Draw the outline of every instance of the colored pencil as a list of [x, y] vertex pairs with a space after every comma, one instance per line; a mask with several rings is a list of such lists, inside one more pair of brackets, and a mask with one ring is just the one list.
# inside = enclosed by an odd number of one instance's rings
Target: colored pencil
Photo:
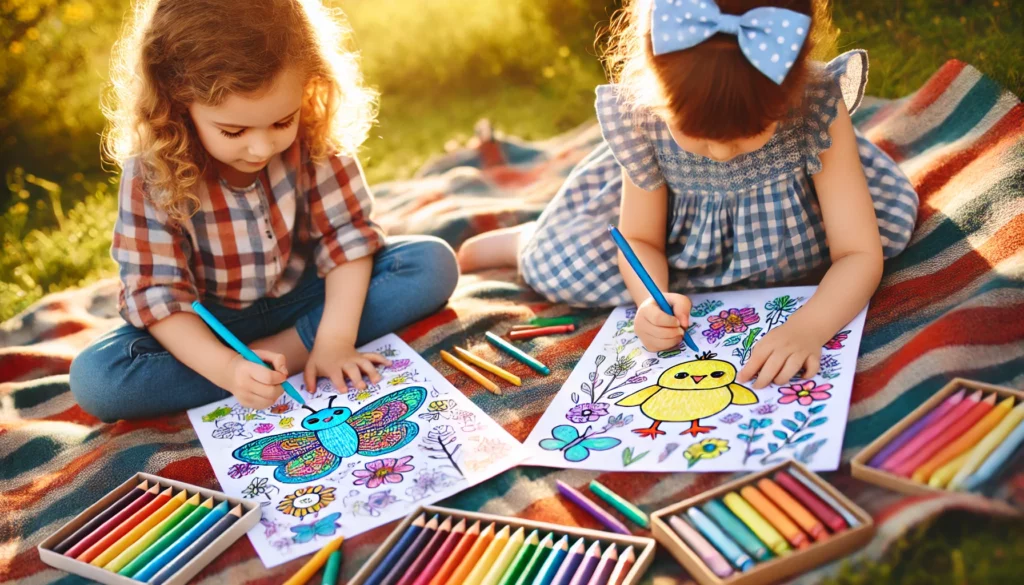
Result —
[[550, 375], [550, 369], [542, 363], [492, 332], [489, 331], [485, 333], [485, 338], [494, 346], [508, 354], [515, 359], [527, 365], [542, 375]]
[[564, 535], [552, 548], [551, 554], [544, 561], [532, 582], [528, 585], [550, 585], [567, 556], [569, 547], [568, 540], [568, 535]]
[[566, 484], [560, 480], [556, 480], [556, 485], [559, 492], [593, 517], [610, 530], [622, 534], [630, 535], [631, 533], [628, 528], [623, 523], [589, 499], [576, 489]]
[[[134, 578], [142, 569], [210, 512], [213, 507], [213, 498], [208, 498], [201, 503], [192, 507], [183, 518], [151, 545], [144, 550], [121, 570], [120, 574]], [[176, 514], [186, 509], [191, 499], [178, 510]], [[193, 497], [197, 500], [201, 497], [197, 494]]]
[[571, 324], [567, 325], [563, 325], [543, 327], [539, 327], [532, 329], [525, 329], [516, 331], [512, 331], [508, 333], [509, 340], [517, 340], [530, 339], [538, 337], [568, 333], [575, 331], [575, 326]]
[[446, 585], [463, 585], [469, 575], [475, 568], [484, 554], [489, 548], [496, 535], [496, 528], [493, 522], [483, 530], [473, 545], [467, 552], [463, 559], [457, 566], [448, 580]]
[[480, 585], [505, 548], [509, 541], [511, 531], [509, 526], [505, 526], [498, 531], [488, 545], [486, 549], [476, 562], [476, 564], [462, 582], [462, 585]]
[[764, 478], [757, 483], [758, 487], [762, 493], [781, 509], [815, 541], [827, 540], [830, 536], [822, 522], [785, 490], [769, 478]]
[[964, 464], [968, 458], [969, 452], [963, 452], [931, 474], [927, 482], [929, 486], [941, 489], [945, 489], [950, 481]]
[[[200, 494], [196, 494], [175, 506], [168, 515], [145, 531], [138, 539], [107, 563], [104, 568], [111, 571], [120, 573], [124, 568], [162, 537], [170, 531], [196, 508], [200, 503]], [[175, 503], [174, 499], [166, 505], [170, 506]]]
[[754, 567], [754, 561], [735, 541], [697, 507], [692, 507], [686, 510], [686, 514], [693, 525], [734, 567], [742, 572]]
[[587, 585], [590, 579], [594, 574], [602, 556], [601, 547], [600, 543], [595, 541], [587, 551], [572, 577], [568, 582], [568, 585]]
[[[192, 302], [192, 307], [195, 311], [218, 336], [248, 361], [272, 369], [274, 368], [265, 362], [243, 343], [197, 300]], [[305, 400], [297, 390], [286, 380], [281, 383], [282, 390], [300, 405], [306, 405]]]
[[436, 572], [428, 585], [443, 585], [447, 582], [479, 537], [481, 529], [479, 520], [466, 531], [453, 550], [443, 559], [443, 563]]
[[774, 555], [765, 543], [764, 543], [737, 517], [719, 500], [712, 500], [705, 503], [701, 508], [704, 512], [752, 557], [757, 561], [765, 561], [771, 559]]
[[535, 327], [541, 327], [563, 325], [575, 324], [575, 319], [570, 316], [562, 316], [564, 317], [544, 318], [534, 318], [529, 321], [529, 325]]
[[547, 557], [550, 555], [554, 541], [554, 534], [548, 533], [539, 543], [512, 585], [529, 585], [537, 575]]
[[[137, 523], [90, 562], [94, 566], [103, 567], [134, 543], [153, 527], [167, 517], [187, 499], [187, 493], [183, 490], [173, 497], [169, 497], [157, 508], [144, 517], [139, 518]], [[139, 514], [146, 511], [149, 506], [140, 510]], [[156, 503], [162, 500], [158, 497], [152, 503]], [[173, 489], [169, 488], [166, 493], [173, 493]], [[134, 519], [130, 518], [126, 523], [130, 523]]]
[[[447, 517], [440, 524], [425, 546], [421, 549], [405, 571], [403, 576], [397, 581], [398, 585], [411, 585], [423, 571], [430, 562], [436, 555], [438, 551], [451, 534], [453, 518]], [[464, 521], [460, 521], [461, 524], [464, 530]]]
[[983, 393], [979, 390], [967, 396], [942, 416], [933, 421], [883, 462], [881, 469], [892, 472], [923, 447], [933, 441], [941, 432], [944, 428], [948, 428], [954, 421], [961, 420], [980, 400]]
[[868, 466], [877, 468], [882, 467], [886, 460], [922, 430], [928, 427], [935, 421], [941, 418], [964, 399], [966, 391], [962, 389], [948, 397], [942, 402], [903, 431], [868, 461]]
[[1024, 422], [1020, 422], [1014, 429], [992, 452], [981, 465], [976, 472], [969, 476], [961, 486], [964, 491], [973, 491], [995, 478], [1021, 445], [1024, 445]]
[[437, 530], [440, 521], [438, 515], [434, 515], [424, 526], [417, 537], [407, 548], [390, 569], [382, 581], [382, 585], [395, 585], [405, 576], [405, 571], [415, 560], [419, 554], [427, 545], [433, 537]]
[[954, 476], [948, 483], [948, 489], [958, 490], [965, 480], [973, 473], [979, 469], [982, 464], [999, 445], [1004, 441], [1017, 425], [1024, 421], [1024, 401], [1015, 407], [998, 425], [971, 449], [966, 460]]
[[644, 528], [650, 528], [649, 518], [642, 510], [596, 480], [592, 480], [589, 485], [590, 490], [607, 503], [624, 515], [627, 519]]
[[991, 496], [1001, 489], [1004, 483], [1024, 468], [1024, 446], [1021, 446], [985, 481], [978, 484], [974, 489], [979, 493]]
[[[537, 530], [533, 530], [524, 540], [509, 563], [494, 583], [497, 585], [514, 585], [523, 571], [539, 545], [539, 536]], [[487, 578], [484, 583], [488, 583]]]
[[499, 553], [479, 584], [482, 585], [497, 585], [508, 570], [522, 548], [525, 540], [525, 529], [521, 527], [514, 531]]
[[[428, 585], [446, 560], [462, 539], [465, 533], [465, 526], [466, 522], [463, 518], [451, 530], [437, 549], [436, 553], [429, 555], [427, 564], [421, 571], [411, 567], [409, 573], [416, 576], [413, 585]], [[423, 552], [420, 557], [424, 556]]]
[[952, 422], [948, 427], [941, 429], [931, 442], [922, 446], [919, 450], [911, 455], [891, 472], [906, 477], [911, 477], [914, 471], [947, 445], [966, 432], [983, 418], [994, 408], [997, 396], [996, 394], [991, 394], [982, 400], [974, 404], [970, 410], [961, 418]]
[[636, 559], [633, 547], [629, 546], [625, 550], [619, 559], [607, 581], [607, 585], [622, 585], [633, 566]]
[[329, 556], [325, 565], [321, 585], [337, 585], [339, 575], [341, 566], [342, 555], [340, 550], [335, 550]]
[[441, 350], [440, 353], [443, 360], [494, 394], [500, 395], [503, 393], [498, 386], [486, 378], [470, 366], [451, 354], [444, 350]]
[[313, 576], [326, 563], [328, 559], [334, 552], [338, 551], [344, 541], [344, 537], [340, 536], [327, 543], [323, 548], [322, 548], [291, 577], [284, 582], [283, 585], [302, 585], [309, 581]]
[[[1007, 397], [999, 403], [968, 429], [954, 438], [924, 463], [917, 467], [912, 474], [912, 480], [923, 483], [927, 482], [936, 470], [961, 454], [967, 452], [989, 433], [1014, 407], [1014, 397]], [[992, 394], [990, 398], [995, 401], [998, 395]]]
[[774, 477], [774, 481], [788, 492], [827, 526], [834, 533], [843, 532], [848, 526], [846, 521], [830, 506], [820, 499], [800, 482], [784, 471], [778, 471]]
[[[141, 569], [133, 578], [138, 581], [147, 581], [152, 578], [187, 548], [203, 535], [209, 529], [228, 513], [229, 505], [228, 501], [223, 501], [203, 516], [199, 521]], [[201, 506], [197, 511], [206, 509]]]
[[775, 529], [779, 531], [794, 548], [799, 549], [807, 548], [810, 544], [810, 539], [797, 525], [788, 518], [784, 512], [780, 509], [758, 489], [751, 485], [741, 488], [740, 493], [746, 501], [758, 511]]
[[[129, 504], [99, 525], [88, 534], [83, 537], [64, 553], [67, 556], [87, 562], [103, 551], [98, 551], [91, 557], [85, 559], [83, 554], [98, 542], [124, 523], [128, 519], [155, 499], [160, 489], [158, 485], [153, 485]], [[117, 538], [113, 538], [111, 543]]]
[[[81, 527], [53, 547], [52, 551], [61, 554], [65, 554], [75, 545], [101, 525], [143, 495], [149, 487], [149, 481], [143, 481], [91, 519]], [[77, 555], [66, 555], [73, 557]]]
[[496, 375], [509, 382], [517, 386], [521, 386], [521, 379], [517, 376], [498, 366], [460, 347], [456, 346], [454, 350], [459, 357], [470, 364]]
[[425, 514], [422, 514], [409, 525], [404, 533], [367, 578], [364, 585], [379, 585], [397, 561], [422, 531], [427, 521]]
[[187, 547], [176, 557], [149, 580], [149, 585], [161, 585], [184, 567], [203, 551], [215, 540], [242, 517], [242, 505], [237, 505], [204, 532], [201, 537]]
[[722, 498], [723, 503], [737, 517], [763, 542], [777, 555], [787, 554], [792, 550], [787, 541], [776, 529], [743, 498], [735, 492], [731, 492]]
[[577, 569], [582, 563], [586, 550], [585, 542], [583, 538], [579, 538], [569, 549], [558, 569], [550, 580], [546, 585], [567, 585], [574, 575]]
[[796, 469], [791, 469], [787, 473], [802, 484], [842, 517], [848, 527], [858, 527], [862, 522], [856, 518], [853, 514], [822, 488], [805, 475]]
[[586, 585], [607, 585], [612, 572], [618, 562], [619, 557], [616, 545], [612, 544], [608, 546], [605, 552], [601, 557], [599, 562], [588, 581], [586, 581]]
[[[670, 316], [674, 316], [673, 309], [666, 299], [636, 255], [628, 242], [615, 226], [609, 225], [608, 229], [613, 239], [625, 258], [644, 285], [661, 310]], [[682, 333], [685, 345], [694, 352], [699, 350], [687, 330], [680, 325], [679, 328]]]
[[707, 541], [703, 535], [682, 518], [678, 516], [670, 516], [668, 520], [671, 527], [684, 542], [704, 563], [714, 574], [721, 578], [727, 577], [734, 572], [728, 561], [720, 554], [718, 550]]

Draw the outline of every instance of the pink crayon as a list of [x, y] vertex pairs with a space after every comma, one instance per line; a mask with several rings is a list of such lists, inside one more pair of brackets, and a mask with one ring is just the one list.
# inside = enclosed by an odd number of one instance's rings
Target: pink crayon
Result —
[[882, 469], [893, 472], [908, 459], [939, 435], [943, 430], [955, 421], [963, 418], [971, 408], [979, 402], [982, 395], [981, 391], [976, 391], [957, 404], [944, 415], [911, 439], [883, 463]]
[[911, 477], [915, 470], [959, 436], [966, 432], [990, 411], [994, 408], [997, 396], [993, 393], [980, 402], [976, 402], [964, 416], [953, 421], [947, 426], [943, 425], [939, 428], [940, 432], [932, 441], [914, 453], [892, 471], [896, 474], [907, 477]]
[[669, 522], [672, 528], [683, 540], [719, 578], [729, 577], [733, 572], [732, 568], [724, 557], [695, 529], [678, 516], [669, 516]]
[[910, 440], [933, 422], [939, 419], [963, 401], [966, 391], [961, 390], [953, 394], [906, 429], [891, 441], [868, 462], [869, 467], [881, 468], [888, 458]]

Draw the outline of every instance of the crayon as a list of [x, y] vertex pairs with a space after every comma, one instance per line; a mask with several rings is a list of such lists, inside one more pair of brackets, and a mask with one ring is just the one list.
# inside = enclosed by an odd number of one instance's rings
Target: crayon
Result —
[[784, 471], [776, 472], [774, 481], [788, 492], [835, 533], [841, 532], [847, 528], [847, 523], [834, 509], [816, 496], [801, 483]]
[[980, 390], [967, 396], [942, 416], [936, 419], [896, 451], [881, 464], [881, 469], [892, 472], [923, 447], [933, 441], [943, 429], [951, 425], [954, 421], [961, 420], [973, 406], [980, 401], [982, 394]]
[[[413, 560], [405, 570], [404, 575], [397, 581], [398, 585], [411, 585], [423, 572], [426, 567], [437, 554], [438, 551], [451, 534], [452, 528], [452, 517], [447, 517], [440, 524], [435, 532], [427, 543], [417, 554]], [[461, 526], [464, 528], [464, 522], [460, 521]]]
[[635, 563], [636, 558], [633, 547], [629, 546], [625, 550], [619, 559], [607, 581], [607, 585], [622, 585], [629, 573]]
[[565, 325], [542, 327], [508, 332], [508, 338], [511, 340], [516, 340], [531, 339], [537, 337], [569, 333], [575, 331], [575, 326], [571, 324]]
[[[83, 537], [64, 553], [67, 557], [77, 558], [86, 562], [95, 557], [82, 558], [84, 553], [122, 524], [128, 519], [155, 499], [160, 489], [158, 485], [153, 485], [129, 504], [99, 525], [88, 534]], [[100, 550], [94, 554], [99, 555]], [[113, 538], [111, 543], [117, 538]]]
[[808, 536], [779, 509], [776, 505], [754, 486], [750, 485], [741, 488], [740, 493], [746, 501], [758, 511], [775, 529], [779, 531], [794, 548], [799, 549], [807, 548], [810, 544]]
[[[59, 554], [66, 554], [75, 545], [105, 522], [124, 509], [130, 504], [140, 498], [149, 488], [149, 482], [146, 480], [134, 487], [124, 495], [106, 508], [73, 533], [54, 546], [52, 550]], [[77, 556], [68, 554], [72, 557]]]
[[344, 541], [344, 537], [340, 536], [327, 543], [322, 549], [321, 549], [308, 561], [291, 577], [284, 582], [283, 585], [303, 585], [326, 563], [328, 559], [334, 552], [338, 551]]
[[106, 564], [104, 568], [111, 571], [120, 573], [125, 567], [163, 536], [174, 528], [200, 504], [200, 497], [198, 493], [183, 502], [177, 504], [173, 498], [166, 506], [175, 505], [167, 516], [153, 525], [134, 542]]
[[335, 550], [329, 556], [325, 565], [321, 585], [337, 585], [339, 575], [341, 566], [342, 555], [340, 550]]
[[539, 545], [539, 536], [537, 530], [533, 530], [526, 538], [505, 569], [498, 578], [494, 585], [514, 585], [537, 549]]
[[560, 568], [568, 554], [568, 535], [564, 535], [552, 548], [550, 555], [544, 561], [532, 582], [528, 585], [550, 585]]
[[562, 316], [564, 317], [544, 318], [534, 318], [529, 321], [529, 325], [533, 327], [541, 327], [576, 324], [574, 318], [570, 316]]
[[768, 547], [738, 518], [719, 500], [710, 500], [701, 507], [702, 511], [706, 514], [742, 548], [757, 561], [765, 561], [771, 559], [774, 555]]
[[427, 545], [433, 537], [436, 532], [440, 522], [438, 515], [434, 515], [425, 525], [417, 537], [402, 554], [386, 574], [383, 580], [381, 581], [382, 585], [395, 585], [405, 576], [405, 571], [416, 559], [419, 554]]
[[596, 480], [592, 480], [589, 485], [590, 491], [594, 493], [634, 523], [644, 528], [650, 528], [648, 516], [638, 507], [631, 503]]
[[542, 363], [493, 333], [489, 331], [485, 333], [485, 337], [491, 344], [500, 349], [515, 359], [527, 365], [542, 375], [550, 375], [550, 369]]
[[521, 527], [514, 532], [502, 548], [481, 581], [479, 585], [497, 585], [508, 570], [522, 548], [525, 540], [525, 529]]
[[[93, 566], [103, 567], [134, 543], [154, 526], [163, 520], [181, 505], [187, 497], [187, 493], [183, 490], [173, 497], [166, 498], [160, 506], [154, 510], [149, 510], [149, 505], [141, 510], [137, 514], [149, 511], [148, 515], [138, 518], [136, 523], [126, 532], [90, 562]], [[159, 495], [152, 503], [162, 502]], [[171, 487], [165, 493], [169, 496], [173, 491]], [[131, 523], [136, 517], [132, 517], [125, 524]], [[97, 545], [103, 543], [102, 539]]]
[[483, 530], [473, 545], [466, 553], [463, 559], [457, 566], [448, 580], [446, 585], [463, 585], [468, 576], [475, 568], [484, 554], [489, 548], [496, 535], [496, 528], [493, 522]]
[[[428, 585], [432, 580], [442, 565], [462, 539], [465, 533], [465, 520], [460, 520], [452, 529], [434, 554], [429, 555], [429, 561], [422, 570], [410, 569], [409, 573], [415, 576], [415, 580], [412, 581], [413, 585]], [[423, 552], [420, 557], [424, 556]]]
[[[139, 580], [144, 580], [134, 577], [150, 562], [208, 514], [213, 509], [213, 498], [208, 498], [200, 504], [195, 506], [173, 527], [140, 554], [119, 572], [123, 575]], [[185, 503], [179, 511], [184, 510], [189, 502]], [[198, 502], [199, 493], [195, 497]]]
[[556, 480], [556, 484], [558, 491], [593, 517], [610, 530], [623, 534], [630, 535], [631, 533], [628, 528], [623, 523], [600, 507], [577, 490], [566, 484], [560, 480]]
[[546, 585], [567, 585], [574, 575], [581, 564], [585, 555], [586, 547], [585, 542], [583, 538], [579, 538], [568, 550], [567, 554], [552, 578], [548, 581]]
[[598, 564], [590, 578], [585, 585], [607, 585], [612, 572], [618, 562], [618, 552], [615, 544], [610, 544], [603, 555], [602, 555]]
[[1005, 465], [1024, 442], [1024, 422], [1020, 422], [1011, 432], [992, 452], [981, 465], [976, 472], [969, 476], [961, 487], [965, 491], [974, 491], [998, 476]]
[[828, 539], [829, 535], [822, 522], [779, 485], [767, 477], [758, 482], [758, 487], [765, 496], [781, 509], [815, 541], [820, 541]]
[[572, 577], [569, 581], [567, 585], [587, 585], [590, 579], [593, 575], [601, 559], [601, 548], [599, 542], [594, 542], [587, 551]]
[[237, 505], [204, 532], [201, 537], [187, 547], [176, 557], [148, 581], [149, 585], [161, 585], [179, 571], [195, 557], [203, 551], [215, 540], [232, 526], [242, 515], [242, 505]]
[[734, 491], [724, 496], [722, 500], [728, 509], [746, 525], [749, 529], [777, 555], [787, 554], [792, 550], [785, 538], [762, 516], [744, 499]]
[[682, 518], [678, 516], [670, 516], [668, 520], [671, 527], [684, 542], [704, 563], [714, 574], [721, 578], [727, 577], [734, 572], [728, 561], [694, 528]]
[[686, 514], [695, 527], [734, 567], [742, 572], [748, 570], [754, 566], [754, 561], [735, 541], [697, 507], [692, 507], [686, 510]]
[[[137, 573], [132, 577], [138, 581], [147, 581], [152, 578], [183, 551], [201, 537], [212, 526], [228, 513], [229, 505], [228, 501], [223, 501], [211, 510], [207, 510], [205, 514], [199, 521], [147, 564]], [[202, 505], [197, 511], [206, 510]]]
[[401, 556], [416, 539], [422, 530], [427, 521], [425, 514], [422, 514], [413, 521], [395, 544], [367, 578], [364, 585], [379, 585], [387, 575], [390, 570]]
[[469, 528], [458, 542], [454, 549], [449, 553], [432, 578], [429, 585], [444, 585], [449, 579], [478, 539], [481, 531], [480, 523], [478, 520]]
[[1012, 485], [1006, 485], [1011, 478], [1017, 477], [1013, 474], [1019, 474], [1019, 470], [1024, 469], [1024, 446], [1021, 446], [985, 481], [978, 484], [975, 489], [978, 492], [989, 496], [993, 496], [1000, 491], [1006, 491], [1014, 489]]
[[500, 395], [503, 393], [498, 386], [486, 378], [467, 364], [446, 351], [441, 349], [440, 353], [443, 360], [453, 367], [469, 377], [483, 387], [494, 394]]
[[968, 458], [969, 452], [963, 452], [931, 474], [927, 482], [929, 486], [941, 489], [945, 489], [950, 481], [964, 464]]
[[966, 391], [962, 389], [948, 397], [942, 402], [915, 422], [887, 444], [875, 455], [868, 461], [868, 466], [876, 468], [882, 467], [886, 460], [922, 430], [928, 427], [935, 421], [941, 418], [964, 399]]
[[454, 349], [457, 356], [470, 364], [492, 373], [517, 386], [521, 386], [521, 379], [517, 376], [498, 366], [466, 350], [456, 346]]
[[462, 585], [480, 585], [505, 548], [509, 541], [511, 531], [509, 526], [503, 526], [495, 535], [481, 555], [472, 569], [462, 582]]
[[[1014, 397], [1007, 397], [986, 413], [983, 417], [967, 430], [961, 434], [952, 436], [952, 440], [925, 462], [913, 471], [912, 480], [923, 483], [927, 482], [935, 471], [959, 455], [968, 451], [982, 439], [1014, 408]], [[994, 402], [997, 396], [994, 394], [990, 396]]]
[[513, 585], [530, 585], [536, 577], [544, 562], [551, 553], [554, 540], [554, 535], [549, 533], [540, 542], [520, 572]]
[[957, 491], [967, 478], [976, 471], [989, 456], [1008, 436], [1019, 423], [1024, 420], [1024, 401], [1015, 407], [998, 425], [971, 449], [967, 458], [956, 474], [948, 483], [948, 488]]
[[966, 432], [994, 408], [997, 395], [993, 394], [974, 404], [968, 412], [961, 418], [953, 421], [948, 427], [942, 428], [938, 434], [928, 444], [922, 445], [919, 449], [904, 460], [901, 464], [889, 470], [893, 473], [909, 478], [918, 467], [927, 461], [947, 445]]
[[848, 527], [857, 527], [862, 523], [841, 504], [826, 491], [801, 472], [795, 468], [788, 471], [791, 476], [802, 484], [822, 501], [841, 516]]

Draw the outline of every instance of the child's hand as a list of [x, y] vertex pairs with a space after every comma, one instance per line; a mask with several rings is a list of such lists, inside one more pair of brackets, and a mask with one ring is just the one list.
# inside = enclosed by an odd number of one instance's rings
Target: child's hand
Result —
[[634, 320], [634, 329], [645, 348], [649, 351], [655, 352], [676, 347], [682, 340], [682, 330], [689, 326], [690, 312], [692, 304], [687, 296], [674, 293], [665, 293], [666, 299], [673, 309], [674, 315], [669, 315], [663, 311], [652, 298], [646, 299], [639, 307]]
[[337, 389], [342, 392], [346, 387], [346, 376], [355, 388], [361, 390], [367, 388], [363, 379], [364, 373], [372, 383], [378, 383], [382, 378], [374, 364], [391, 365], [391, 361], [376, 353], [359, 353], [352, 345], [317, 339], [307, 361], [304, 373], [306, 388], [315, 388], [317, 378], [321, 376], [330, 378]]
[[818, 373], [822, 346], [818, 341], [818, 332], [807, 330], [792, 322], [787, 322], [770, 332], [757, 342], [746, 365], [741, 369], [737, 377], [737, 382], [744, 383], [757, 376], [752, 388], [761, 389], [773, 382], [778, 385], [787, 384], [802, 368], [806, 371], [800, 376], [804, 379], [811, 379]]
[[244, 407], [256, 409], [264, 409], [270, 407], [284, 393], [281, 384], [287, 379], [286, 358], [281, 354], [265, 350], [253, 350], [256, 355], [273, 366], [273, 371], [262, 365], [250, 362], [240, 355], [235, 355], [229, 365], [231, 373], [230, 383], [226, 390], [232, 393]]

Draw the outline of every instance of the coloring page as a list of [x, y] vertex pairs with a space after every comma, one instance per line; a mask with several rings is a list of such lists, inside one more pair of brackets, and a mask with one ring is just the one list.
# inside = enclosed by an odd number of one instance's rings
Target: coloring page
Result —
[[327, 378], [320, 379], [314, 393], [307, 392], [300, 373], [289, 380], [303, 395], [308, 405], [298, 405], [285, 394], [267, 410], [247, 409], [231, 397], [187, 412], [225, 494], [261, 502], [263, 519], [248, 535], [265, 566], [271, 567], [316, 551], [336, 536], [351, 537], [407, 515], [418, 506], [433, 503], [487, 479], [521, 462], [527, 453], [516, 440], [461, 393], [397, 336], [390, 334], [360, 348], [361, 352], [376, 352], [392, 360], [391, 367], [381, 367], [382, 380], [360, 391], [351, 386], [340, 393]]
[[751, 383], [737, 384], [736, 375], [751, 355], [754, 344], [783, 323], [810, 298], [816, 287], [792, 287], [692, 295], [690, 334], [698, 348], [697, 353], [684, 346], [656, 353], [646, 352], [634, 331], [635, 306], [615, 309], [525, 442], [534, 454], [526, 463], [534, 465], [612, 471], [666, 471], [719, 472], [756, 470], [793, 458], [818, 471], [836, 470], [839, 464], [857, 358], [866, 309], [822, 347], [819, 373], [810, 380], [794, 379], [789, 383], [753, 391]]

